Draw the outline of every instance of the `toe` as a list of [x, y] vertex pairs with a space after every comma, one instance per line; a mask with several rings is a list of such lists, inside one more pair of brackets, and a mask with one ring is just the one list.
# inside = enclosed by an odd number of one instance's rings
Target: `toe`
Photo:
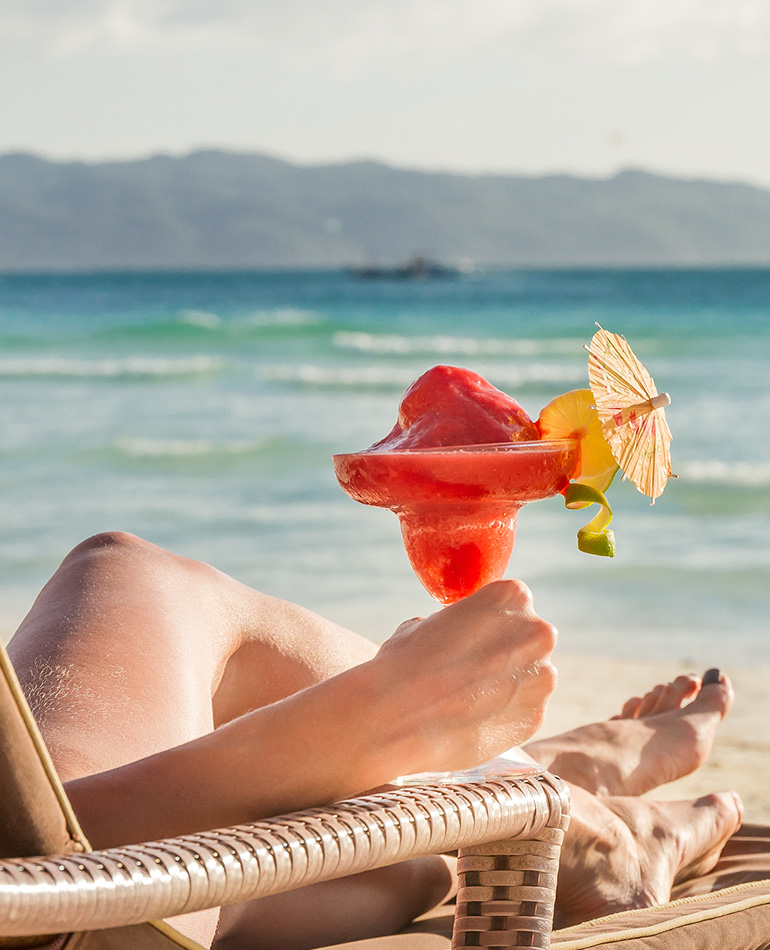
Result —
[[677, 676], [672, 682], [665, 685], [654, 712], [659, 713], [682, 708], [697, 695], [701, 685], [700, 678], [692, 674], [685, 674]]
[[681, 709], [697, 695], [701, 685], [700, 678], [692, 674], [684, 674], [676, 677], [672, 682], [658, 685], [644, 698], [640, 714], [647, 716], [654, 715]]
[[650, 715], [654, 712], [657, 707], [660, 700], [663, 695], [665, 688], [664, 684], [658, 684], [643, 697], [637, 713], [637, 718]]
[[640, 706], [642, 702], [642, 697], [630, 697], [624, 704], [620, 713], [616, 716], [610, 717], [613, 719], [630, 719], [637, 718]]
[[693, 711], [697, 711], [718, 714], [720, 719], [728, 713], [734, 701], [734, 690], [728, 675], [719, 672], [719, 678], [709, 677], [708, 673], [704, 674], [703, 683], [699, 692], [690, 705]]
[[693, 705], [693, 710], [716, 712], [723, 718], [732, 706], [734, 695], [732, 685], [726, 675], [717, 670], [709, 670], [702, 679], [692, 674], [683, 674], [678, 676], [671, 682], [657, 685], [641, 698], [635, 697], [628, 700], [617, 718], [641, 718], [678, 710], [697, 703], [697, 707]]

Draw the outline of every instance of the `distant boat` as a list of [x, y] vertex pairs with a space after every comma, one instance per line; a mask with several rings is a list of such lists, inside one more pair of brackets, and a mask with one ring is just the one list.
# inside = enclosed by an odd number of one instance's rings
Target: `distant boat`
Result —
[[350, 272], [355, 276], [366, 279], [382, 279], [415, 280], [456, 277], [460, 274], [460, 270], [431, 259], [423, 255], [415, 255], [403, 264], [392, 266], [381, 266], [369, 265], [351, 268]]

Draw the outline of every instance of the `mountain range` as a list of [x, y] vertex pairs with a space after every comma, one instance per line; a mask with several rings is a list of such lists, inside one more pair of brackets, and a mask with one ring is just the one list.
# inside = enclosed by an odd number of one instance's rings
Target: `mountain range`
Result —
[[27, 153], [0, 154], [0, 272], [142, 269], [329, 267], [397, 263], [418, 252], [452, 265], [568, 267], [609, 266], [770, 266], [770, 191], [744, 183], [676, 178], [629, 169], [603, 179], [569, 176], [473, 175], [412, 170], [369, 161], [304, 166], [261, 154], [204, 150], [180, 157], [161, 155], [135, 160], [100, 162], [53, 161]]

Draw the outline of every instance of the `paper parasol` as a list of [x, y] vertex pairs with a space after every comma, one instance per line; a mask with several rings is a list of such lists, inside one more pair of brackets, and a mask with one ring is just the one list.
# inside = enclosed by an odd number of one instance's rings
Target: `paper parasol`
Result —
[[664, 409], [671, 401], [667, 393], [658, 394], [653, 379], [636, 357], [624, 337], [606, 331], [600, 327], [587, 348], [589, 355], [589, 379], [604, 437], [626, 478], [630, 478], [641, 492], [651, 497], [653, 505], [672, 475], [669, 448], [672, 436], [666, 421]]

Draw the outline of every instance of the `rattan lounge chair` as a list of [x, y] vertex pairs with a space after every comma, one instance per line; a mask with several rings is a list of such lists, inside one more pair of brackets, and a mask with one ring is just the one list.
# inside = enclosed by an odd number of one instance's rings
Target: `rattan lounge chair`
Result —
[[[50, 950], [196, 950], [199, 946], [164, 923], [163, 918], [222, 904], [238, 902], [390, 864], [424, 854], [459, 849], [460, 885], [456, 906], [451, 908], [452, 947], [526, 947], [578, 950], [599, 947], [629, 950], [758, 950], [770, 947], [770, 881], [749, 883], [645, 911], [633, 911], [552, 933], [554, 898], [560, 846], [568, 819], [569, 791], [558, 778], [546, 774], [517, 781], [412, 787], [227, 829], [104, 851], [91, 851], [64, 793], [4, 650], [0, 646], [0, 947], [44, 947]], [[420, 922], [398, 935], [346, 944], [346, 950], [435, 950], [449, 946], [446, 918]]]

